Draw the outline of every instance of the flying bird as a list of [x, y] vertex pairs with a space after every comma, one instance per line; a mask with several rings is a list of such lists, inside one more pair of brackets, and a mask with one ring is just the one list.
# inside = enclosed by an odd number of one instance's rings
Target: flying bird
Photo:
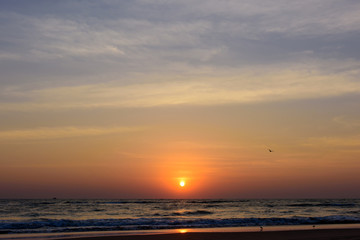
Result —
[[266, 149], [270, 152], [274, 152], [270, 146], [268, 145], [264, 145]]

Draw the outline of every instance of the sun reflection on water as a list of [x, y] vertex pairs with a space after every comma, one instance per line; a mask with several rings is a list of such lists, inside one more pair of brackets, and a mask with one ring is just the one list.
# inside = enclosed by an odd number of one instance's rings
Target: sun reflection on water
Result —
[[188, 232], [188, 229], [178, 229], [178, 232], [183, 234]]

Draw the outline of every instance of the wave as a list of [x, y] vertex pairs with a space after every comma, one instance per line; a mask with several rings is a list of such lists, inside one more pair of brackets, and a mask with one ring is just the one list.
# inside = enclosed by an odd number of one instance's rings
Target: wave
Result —
[[202, 210], [199, 210], [195, 211], [191, 211], [179, 212], [175, 212], [170, 215], [174, 216], [187, 216], [204, 215], [208, 215], [213, 214], [213, 212]]
[[0, 220], [0, 233], [21, 233], [64, 232], [97, 231], [111, 231], [132, 230], [155, 229], [193, 228], [229, 227], [252, 226], [266, 226], [289, 225], [322, 224], [335, 224], [356, 223], [360, 223], [360, 217], [352, 217], [339, 215], [341, 216], [311, 217], [272, 218], [240, 218], [218, 219], [190, 218], [192, 219], [174, 218], [170, 217], [166, 218], [147, 218], [125, 219], [90, 219], [86, 220], [52, 219], [46, 219], [21, 221]]
[[198, 200], [187, 200], [188, 203], [197, 203], [201, 204], [206, 203], [211, 204], [216, 203], [214, 204], [219, 203], [235, 203], [233, 202], [239, 203], [248, 202], [251, 200], [234, 200], [218, 199], [200, 199]]
[[99, 204], [125, 204], [129, 202], [121, 201], [110, 201], [108, 202], [99, 202]]
[[68, 200], [63, 203], [68, 204], [87, 204], [90, 202], [83, 200], [85, 201], [71, 200], [72, 201]]
[[188, 200], [176, 199], [172, 200], [170, 199], [152, 200], [148, 200], [144, 199], [146, 200], [130, 200], [110, 201], [100, 202], [98, 203], [105, 204], [150, 204], [169, 203], [180, 204], [178, 203], [191, 204], [204, 204], [228, 203], [234, 202], [239, 203], [243, 202], [247, 202], [250, 200], [212, 200], [214, 199], [204, 200], [201, 199], [197, 200]]
[[98, 202], [100, 204], [157, 204], [168, 203], [172, 203], [175, 201], [167, 200], [125, 200], [123, 201], [114, 201]]
[[308, 203], [303, 203], [299, 204], [290, 204], [286, 206], [295, 207], [355, 207], [358, 205], [351, 203], [318, 203], [314, 204]]
[[164, 217], [177, 216], [197, 216], [210, 215], [214, 213], [209, 211], [203, 210], [198, 210], [196, 211], [180, 211], [169, 213], [171, 214], [165, 213], [155, 213], [151, 216], [157, 217], [161, 217], [160, 216]]

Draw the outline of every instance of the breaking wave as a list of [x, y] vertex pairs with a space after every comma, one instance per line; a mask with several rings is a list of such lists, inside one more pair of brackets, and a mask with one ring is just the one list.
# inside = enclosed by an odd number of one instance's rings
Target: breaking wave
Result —
[[290, 204], [287, 206], [294, 207], [355, 207], [356, 205], [357, 204], [345, 203], [318, 203], [314, 204], [308, 203], [301, 203], [299, 204]]
[[214, 219], [194, 218], [190, 219], [166, 218], [147, 218], [125, 219], [98, 219], [76, 220], [63, 219], [59, 220], [51, 219], [43, 219], [30, 221], [0, 221], [0, 233], [21, 233], [64, 232], [98, 231], [140, 230], [147, 229], [163, 229], [186, 228], [198, 228], [221, 227], [260, 226], [293, 225], [316, 224], [333, 224], [356, 223], [360, 223], [360, 217], [336, 216], [327, 216], [325, 217], [302, 217], [280, 218], [242, 218], [220, 219]]

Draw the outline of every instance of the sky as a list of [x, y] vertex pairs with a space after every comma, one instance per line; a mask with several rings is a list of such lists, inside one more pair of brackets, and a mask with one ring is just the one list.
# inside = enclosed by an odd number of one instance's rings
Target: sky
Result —
[[[277, 0], [271, 1], [249, 0], [236, 1], [224, 0], [184, 0], [180, 1], [152, 0], [115, 1], [65, 0], [59, 1], [37, 0], [2, 0], [0, 7], [0, 198], [287, 198], [360, 198], [360, 44], [360, 2], [355, 0]], [[186, 183], [184, 187], [179, 186], [180, 180]]]

